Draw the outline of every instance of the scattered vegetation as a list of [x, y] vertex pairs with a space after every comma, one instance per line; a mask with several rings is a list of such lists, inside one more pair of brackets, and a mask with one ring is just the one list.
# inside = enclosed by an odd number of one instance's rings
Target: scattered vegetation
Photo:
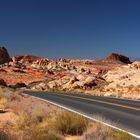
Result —
[[132, 140], [132, 139], [129, 134], [125, 133], [126, 132], [117, 131], [111, 128], [106, 126], [99, 123], [90, 123], [88, 126], [86, 131], [83, 136], [83, 140]]
[[2, 86], [0, 88], [0, 103], [1, 105], [5, 105], [7, 102], [11, 101], [12, 97], [12, 94], [11, 93], [13, 90], [9, 88], [6, 88]]
[[53, 118], [49, 121], [50, 128], [64, 135], [82, 135], [86, 128], [88, 123], [88, 120], [81, 116], [74, 113], [68, 112], [64, 112], [66, 111], [62, 112], [58, 114]]
[[112, 131], [112, 135], [111, 135], [114, 140], [132, 140], [132, 139], [129, 134], [124, 132], [118, 131]]
[[[17, 92], [17, 93], [13, 92], [13, 90], [6, 88], [0, 88], [0, 105], [2, 105], [6, 107], [7, 108], [16, 109], [18, 118], [14, 124], [8, 121], [6, 121], [4, 125], [0, 124], [0, 140], [64, 140], [66, 135], [67, 136], [77, 136], [79, 140], [131, 140], [132, 138], [126, 133], [114, 130], [110, 128], [99, 123], [93, 122], [92, 122], [81, 116], [71, 112], [65, 111], [60, 110], [60, 111], [47, 112], [47, 110], [52, 110], [51, 109], [51, 105], [46, 105], [44, 109], [42, 105], [42, 102], [35, 107], [36, 106], [31, 106], [31, 109], [29, 109], [31, 104], [29, 104], [29, 102], [33, 102], [33, 100], [29, 99], [27, 103], [27, 97], [25, 103], [25, 97]], [[25, 108], [29, 108], [28, 112]], [[20, 110], [19, 110], [18, 106], [20, 106]], [[76, 139], [72, 138], [70, 139], [74, 140]], [[22, 111], [20, 111], [21, 110], [22, 107]], [[103, 119], [103, 117], [100, 118]]]

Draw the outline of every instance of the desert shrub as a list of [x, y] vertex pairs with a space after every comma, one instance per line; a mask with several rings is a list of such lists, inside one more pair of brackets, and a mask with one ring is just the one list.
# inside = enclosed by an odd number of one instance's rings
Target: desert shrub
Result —
[[38, 127], [40, 126], [34, 125], [33, 126], [26, 128], [23, 133], [23, 137], [22, 140], [63, 140], [63, 137], [60, 135], [52, 131], [51, 130], [50, 132], [48, 127], [40, 128]]
[[132, 140], [131, 136], [127, 133], [126, 132], [118, 131], [112, 131], [112, 135], [111, 136], [113, 140]]
[[21, 139], [24, 140], [63, 140], [63, 137], [57, 133], [52, 130], [51, 132], [48, 126], [41, 116], [41, 120], [40, 122], [40, 117], [36, 116], [32, 117], [26, 114], [21, 114], [21, 115], [18, 121], [17, 122], [17, 128], [21, 131], [22, 131]]
[[0, 129], [0, 140], [18, 140], [17, 137], [9, 133], [9, 131], [5, 129]]
[[0, 140], [8, 140], [9, 138], [7, 134], [2, 130], [0, 130]]
[[11, 101], [12, 96], [12, 92], [11, 89], [3, 87], [0, 87], [0, 104], [6, 105], [5, 104], [10, 101]]
[[130, 140], [132, 139], [129, 134], [125, 133], [125, 132], [113, 130], [113, 129], [107, 126], [103, 125], [99, 123], [91, 123], [87, 128], [86, 132], [83, 134], [83, 140]]
[[68, 112], [62, 112], [58, 114], [54, 117], [55, 118], [50, 119], [49, 124], [50, 128], [64, 135], [64, 134], [75, 135], [79, 135], [83, 134], [83, 133], [85, 130], [87, 126], [88, 122], [88, 120], [81, 116], [74, 113]]
[[100, 125], [102, 124], [97, 123], [93, 123], [88, 126], [86, 131], [83, 136], [83, 140], [109, 140], [110, 130], [110, 128]]
[[35, 121], [39, 123], [43, 122], [45, 120], [51, 116], [50, 112], [49, 114], [44, 108], [41, 107], [43, 106], [39, 105], [35, 108], [31, 110], [33, 111], [30, 113], [30, 118]]

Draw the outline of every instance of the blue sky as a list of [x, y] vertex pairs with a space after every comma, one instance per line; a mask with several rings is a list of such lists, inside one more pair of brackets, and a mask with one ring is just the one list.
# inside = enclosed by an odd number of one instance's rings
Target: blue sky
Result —
[[11, 55], [20, 54], [31, 54], [46, 57], [58, 58], [62, 57], [67, 58], [102, 58], [112, 52], [121, 53], [130, 56], [140, 57], [140, 0], [0, 0], [0, 44], [5, 45], [11, 54]]

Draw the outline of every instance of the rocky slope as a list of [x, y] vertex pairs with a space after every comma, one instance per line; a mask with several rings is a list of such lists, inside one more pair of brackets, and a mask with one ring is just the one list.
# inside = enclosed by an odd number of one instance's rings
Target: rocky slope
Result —
[[140, 62], [134, 62], [134, 63], [124, 66], [117, 68], [111, 71], [109, 71], [103, 76], [105, 80], [109, 83], [108, 85], [104, 87], [104, 91], [108, 94], [105, 95], [110, 95], [119, 97], [123, 97], [136, 99], [140, 99]]
[[[140, 75], [140, 62], [133, 62], [132, 64], [128, 57], [118, 54], [113, 53], [104, 60], [81, 60], [59, 59], [53, 60], [55, 59], [42, 58], [34, 56], [28, 55], [17, 56], [13, 57], [12, 62], [7, 63], [0, 65], [0, 84], [5, 86], [16, 87], [25, 87], [29, 88], [33, 90], [39, 90], [52, 91], [56, 90], [63, 91], [75, 91], [105, 96], [112, 96], [130, 98], [140, 99]], [[133, 92], [133, 97], [132, 95]]]

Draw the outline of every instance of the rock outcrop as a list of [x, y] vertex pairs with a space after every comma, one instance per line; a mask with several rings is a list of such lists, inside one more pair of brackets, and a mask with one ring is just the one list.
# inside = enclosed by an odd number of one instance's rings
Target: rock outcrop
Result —
[[8, 52], [6, 48], [4, 47], [0, 47], [0, 64], [2, 64], [10, 61], [10, 57]]
[[46, 69], [48, 64], [49, 64], [50, 61], [48, 59], [42, 58], [44, 59], [39, 59], [32, 64], [31, 67], [34, 68], [39, 68]]
[[128, 64], [132, 63], [128, 57], [120, 54], [114, 53], [111, 54], [105, 58], [105, 61], [114, 62], [119, 62], [123, 63]]
[[12, 58], [12, 59], [14, 63], [21, 62], [28, 63], [32, 63], [41, 59], [40, 57], [29, 55], [17, 55]]
[[140, 69], [140, 62], [138, 61], [136, 61], [129, 65], [130, 67], [131, 68]]

